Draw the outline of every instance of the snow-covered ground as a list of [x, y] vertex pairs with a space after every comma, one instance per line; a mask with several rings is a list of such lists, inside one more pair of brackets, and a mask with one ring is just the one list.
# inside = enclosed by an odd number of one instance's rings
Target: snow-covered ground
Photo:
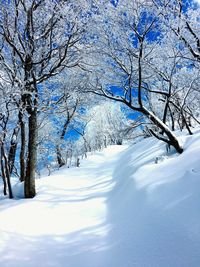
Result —
[[144, 267], [200, 267], [200, 131], [197, 130], [194, 136], [179, 136], [185, 148], [184, 154], [178, 155], [172, 151], [166, 156], [165, 147], [162, 143], [150, 138], [130, 147], [124, 146], [112, 146], [82, 161], [80, 168], [69, 169], [65, 168], [55, 173], [50, 177], [44, 177], [37, 180], [38, 194], [34, 199], [28, 200], [20, 199], [16, 200], [0, 199], [0, 267], [7, 267]]

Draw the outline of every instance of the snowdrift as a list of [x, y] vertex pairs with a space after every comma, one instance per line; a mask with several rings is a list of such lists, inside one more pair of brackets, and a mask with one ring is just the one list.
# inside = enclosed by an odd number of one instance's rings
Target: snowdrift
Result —
[[121, 155], [114, 173], [114, 177], [117, 182], [112, 194], [110, 206], [115, 208], [110, 212], [114, 226], [113, 242], [117, 240], [121, 243], [120, 249], [114, 253], [117, 255], [126, 255], [121, 263], [121, 266], [176, 267], [189, 267], [200, 266], [200, 132], [198, 129], [193, 136], [184, 135], [179, 132], [179, 139], [183, 145], [185, 151], [182, 155], [177, 154], [172, 150], [167, 154], [165, 144], [152, 138], [149, 138], [129, 148]]
[[[180, 155], [172, 151], [166, 152], [165, 144], [152, 138], [148, 138], [132, 146], [111, 146], [101, 152], [97, 152], [81, 162], [80, 168], [63, 168], [55, 173], [50, 177], [45, 177], [37, 180], [38, 195], [32, 200], [21, 199], [17, 200], [0, 199], [0, 267], [7, 267], [101, 267], [200, 267], [200, 131], [196, 130], [194, 135], [190, 136], [180, 133], [179, 138], [184, 147], [184, 153]], [[17, 184], [16, 192], [21, 190]]]

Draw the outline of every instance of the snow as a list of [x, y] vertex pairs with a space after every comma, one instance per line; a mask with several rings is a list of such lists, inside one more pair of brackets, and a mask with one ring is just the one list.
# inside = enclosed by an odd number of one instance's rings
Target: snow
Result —
[[[63, 168], [49, 177], [44, 177], [37, 180], [37, 196], [31, 200], [18, 199], [12, 200], [0, 199], [0, 267], [7, 267], [101, 267], [198, 267], [200, 260], [200, 177], [200, 131], [196, 130], [195, 134], [191, 136], [180, 134], [179, 138], [183, 145], [185, 150], [183, 154], [179, 155], [172, 150], [167, 154], [163, 143], [152, 138], [148, 138], [132, 146], [111, 146], [83, 160], [79, 168]], [[14, 191], [15, 196], [20, 196], [22, 192], [22, 186], [17, 184]], [[154, 163], [158, 157], [158, 163]]]

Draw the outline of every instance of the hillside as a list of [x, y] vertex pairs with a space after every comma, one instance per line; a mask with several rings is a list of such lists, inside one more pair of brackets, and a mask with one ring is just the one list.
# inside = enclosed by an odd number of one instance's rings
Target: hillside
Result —
[[[178, 155], [172, 150], [167, 153], [164, 144], [154, 139], [149, 138], [131, 146], [111, 146], [101, 152], [97, 152], [81, 162], [80, 168], [64, 168], [56, 172], [50, 177], [43, 177], [37, 180], [37, 196], [30, 200], [18, 199], [12, 200], [4, 199], [0, 200], [0, 267], [7, 267], [134, 267], [198, 267], [200, 260], [200, 140], [200, 131], [196, 130], [195, 134], [191, 136], [180, 134], [179, 138], [185, 149], [184, 154]], [[15, 185], [15, 193], [19, 192], [19, 185]]]

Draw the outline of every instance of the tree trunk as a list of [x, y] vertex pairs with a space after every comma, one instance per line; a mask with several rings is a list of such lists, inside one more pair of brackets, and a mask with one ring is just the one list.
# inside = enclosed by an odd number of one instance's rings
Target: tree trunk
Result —
[[171, 121], [171, 127], [172, 131], [175, 131], [175, 124], [172, 110], [171, 109], [169, 105], [169, 109]]
[[159, 118], [149, 111], [144, 107], [142, 107], [141, 110], [141, 112], [149, 118], [159, 129], [165, 133], [168, 138], [168, 140], [163, 137], [159, 138], [158, 136], [154, 134], [157, 138], [162, 140], [163, 141], [164, 141], [175, 148], [178, 153], [182, 153], [183, 151], [183, 149], [180, 145], [176, 137], [169, 128], [169, 127], [164, 124]]
[[25, 187], [25, 197], [28, 198], [32, 198], [36, 195], [35, 184], [35, 175], [37, 156], [37, 108], [35, 107], [33, 111], [29, 112], [29, 117], [28, 126], [29, 130], [28, 139], [28, 153], [26, 170]]
[[3, 159], [2, 162], [3, 168], [3, 172], [4, 180], [6, 181], [8, 188], [9, 198], [12, 199], [13, 197], [12, 189], [11, 185], [10, 176], [10, 172], [9, 168], [8, 159], [4, 149], [4, 145], [2, 143], [1, 150], [1, 154]]
[[14, 130], [12, 136], [10, 144], [10, 148], [8, 156], [8, 160], [9, 166], [10, 174], [12, 174], [15, 161], [17, 146], [18, 144], [17, 139], [19, 131], [19, 124]]
[[1, 152], [1, 172], [3, 183], [3, 192], [5, 197], [7, 194], [7, 187], [6, 178], [4, 166], [3, 158], [2, 151]]
[[[60, 137], [60, 139], [61, 143], [64, 139], [66, 133], [68, 129], [68, 127], [75, 113], [77, 106], [78, 102], [76, 102], [76, 104], [71, 114], [70, 113], [68, 110], [67, 114], [67, 118], [63, 126], [63, 127]], [[58, 144], [56, 147], [57, 160], [59, 168], [65, 165], [66, 163], [63, 158], [60, 146]]]
[[165, 105], [164, 109], [163, 118], [162, 120], [165, 125], [166, 123], [167, 117], [168, 107], [169, 109], [169, 105], [168, 96], [165, 101]]
[[[25, 60], [25, 89], [26, 93], [22, 97], [24, 106], [28, 114], [28, 153], [26, 165], [26, 174], [24, 186], [25, 198], [33, 198], [36, 194], [35, 183], [35, 179], [37, 159], [37, 103], [37, 87], [33, 70], [32, 54], [27, 54]], [[30, 38], [29, 43], [31, 48], [31, 33], [30, 35], [31, 30], [30, 28], [31, 18], [27, 17], [28, 21], [27, 22], [27, 34]], [[30, 83], [30, 79], [34, 80], [33, 84]]]
[[59, 167], [59, 168], [65, 165], [65, 163], [62, 157], [61, 150], [58, 144], [56, 147], [57, 160]]
[[25, 181], [25, 154], [26, 140], [25, 129], [25, 125], [23, 119], [23, 114], [21, 110], [19, 113], [19, 120], [21, 131], [21, 141], [20, 158], [20, 180], [21, 182]]
[[183, 111], [181, 111], [182, 123], [182, 130], [185, 126], [187, 130], [190, 135], [193, 135], [192, 131], [191, 131], [187, 121], [186, 118], [186, 117], [183, 113]]

